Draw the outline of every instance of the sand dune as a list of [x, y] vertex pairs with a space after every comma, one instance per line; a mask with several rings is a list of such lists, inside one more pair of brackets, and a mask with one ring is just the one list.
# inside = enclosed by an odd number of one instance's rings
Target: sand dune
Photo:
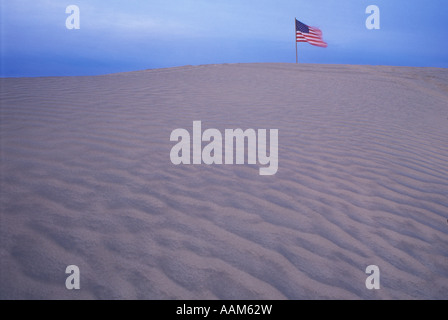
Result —
[[[379, 299], [447, 299], [448, 287], [448, 75], [447, 69], [340, 65], [230, 64], [182, 67], [88, 77], [1, 78], [0, 169], [1, 174], [0, 299]], [[274, 176], [259, 176], [257, 165], [173, 165], [170, 160], [170, 132], [177, 128], [191, 129], [193, 120], [201, 120], [204, 128], [279, 129], [279, 169]], [[367, 290], [365, 268], [373, 263], [381, 270], [381, 290]], [[79, 266], [81, 273], [81, 290], [67, 290], [65, 268], [73, 264]]]

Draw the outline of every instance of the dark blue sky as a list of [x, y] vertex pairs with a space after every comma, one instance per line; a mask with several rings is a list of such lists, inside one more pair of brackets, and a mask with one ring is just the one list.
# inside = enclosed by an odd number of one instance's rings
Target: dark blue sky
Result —
[[[326, 0], [171, 0], [134, 0], [130, 1], [102, 0], [1, 0], [1, 76], [92, 75], [155, 68], [216, 63], [262, 62], [295, 62], [294, 17], [309, 25], [319, 27], [329, 47], [324, 49], [299, 42], [299, 62], [310, 63], [330, 63], [448, 67], [448, 29], [446, 24], [448, 13], [448, 0], [346, 0], [342, 1]], [[368, 30], [364, 24], [368, 16], [365, 12], [367, 5], [377, 5], [380, 10], [380, 30]], [[66, 6], [74, 4], [80, 8], [80, 30], [70, 30], [66, 28]]]

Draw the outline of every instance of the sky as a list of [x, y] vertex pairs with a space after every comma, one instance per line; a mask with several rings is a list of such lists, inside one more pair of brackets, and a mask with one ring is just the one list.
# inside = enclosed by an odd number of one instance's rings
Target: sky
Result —
[[[448, 13], [448, 0], [276, 0], [66, 0], [0, 0], [1, 54], [0, 77], [96, 75], [119, 72], [190, 65], [224, 63], [295, 62], [295, 34], [294, 17], [308, 25], [320, 28], [329, 47], [321, 48], [305, 43], [298, 43], [299, 63], [388, 65], [403, 66], [448, 67], [448, 28], [446, 24]], [[370, 30], [366, 28], [366, 8], [370, 5], [376, 5], [380, 11], [380, 29]], [[79, 7], [80, 29], [70, 29], [66, 28], [66, 19], [71, 15], [65, 11], [70, 4]]]

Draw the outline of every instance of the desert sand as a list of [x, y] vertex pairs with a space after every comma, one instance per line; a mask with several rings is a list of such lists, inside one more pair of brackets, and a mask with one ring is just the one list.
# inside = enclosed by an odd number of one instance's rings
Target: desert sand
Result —
[[[291, 64], [223, 64], [219, 65], [191, 66], [86, 77], [1, 78], [0, 168], [1, 172], [0, 299], [447, 299], [448, 293], [448, 69], [375, 66]], [[259, 176], [259, 165], [173, 165], [170, 160], [170, 133], [178, 127], [190, 130], [194, 120], [201, 120], [204, 128], [278, 129], [278, 172], [271, 176]], [[80, 268], [81, 290], [66, 290], [67, 265], [76, 265]], [[380, 290], [367, 290], [365, 268], [376, 264], [380, 270]]]

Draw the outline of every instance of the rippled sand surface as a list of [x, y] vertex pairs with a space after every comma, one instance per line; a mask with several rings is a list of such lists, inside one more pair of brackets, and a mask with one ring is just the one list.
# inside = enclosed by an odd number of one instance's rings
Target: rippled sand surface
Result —
[[[287, 64], [232, 64], [183, 67], [87, 77], [1, 78], [0, 141], [1, 207], [0, 242], [0, 299], [385, 299], [447, 299], [448, 285], [448, 69], [368, 66]], [[178, 127], [191, 131], [194, 120], [201, 120], [203, 129], [279, 129], [279, 169], [274, 176], [259, 176], [259, 165], [173, 165], [170, 160], [170, 132]], [[65, 267], [73, 264], [80, 267], [82, 289], [70, 291], [65, 288]], [[380, 290], [366, 290], [367, 265], [377, 265], [381, 271]]]

